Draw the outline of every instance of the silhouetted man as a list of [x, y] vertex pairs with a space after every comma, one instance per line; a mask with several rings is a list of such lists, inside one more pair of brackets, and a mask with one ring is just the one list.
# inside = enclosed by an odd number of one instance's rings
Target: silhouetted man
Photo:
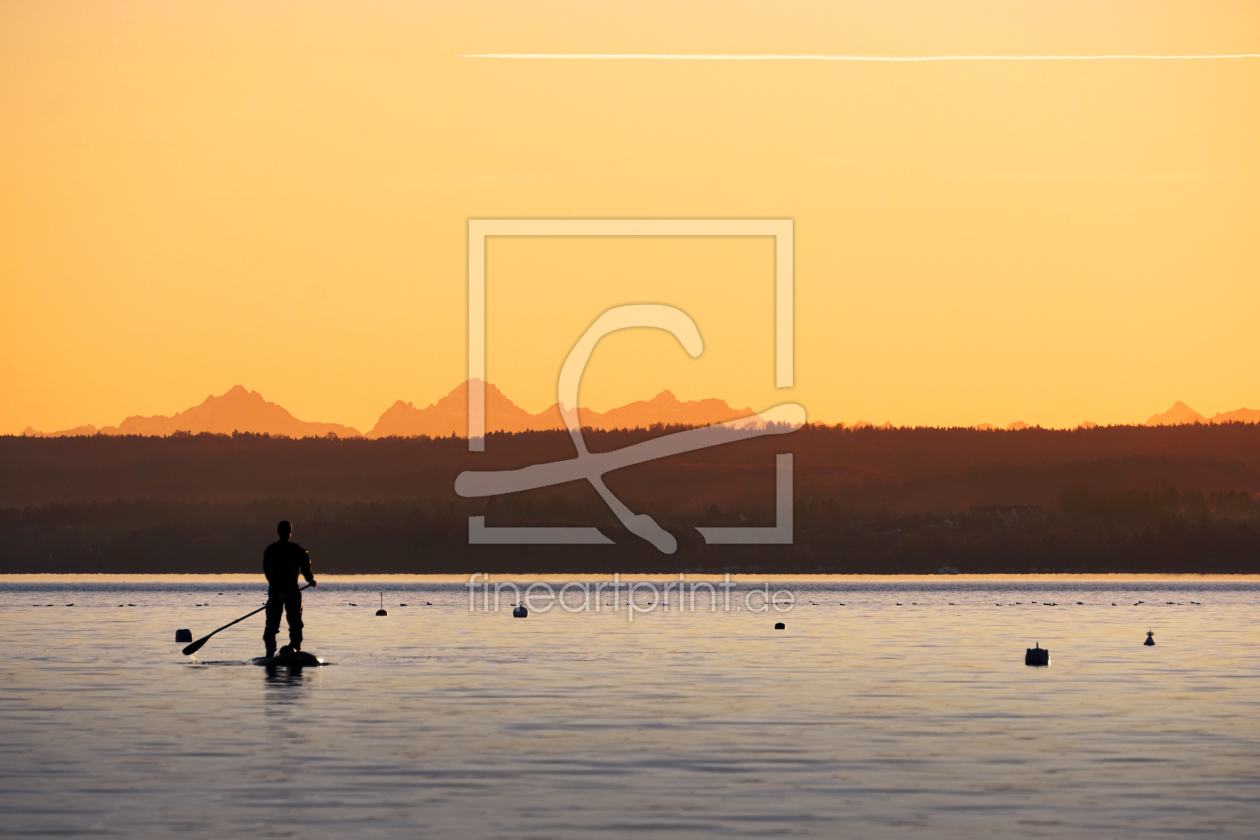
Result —
[[268, 659], [276, 654], [276, 639], [282, 612], [287, 615], [291, 652], [300, 651], [303, 630], [301, 593], [298, 586], [298, 574], [302, 575], [311, 586], [317, 586], [312, 571], [308, 552], [298, 544], [290, 541], [292, 530], [289, 521], [281, 521], [276, 528], [280, 539], [264, 550], [263, 569], [269, 585], [268, 600], [266, 606], [266, 623], [263, 636]]

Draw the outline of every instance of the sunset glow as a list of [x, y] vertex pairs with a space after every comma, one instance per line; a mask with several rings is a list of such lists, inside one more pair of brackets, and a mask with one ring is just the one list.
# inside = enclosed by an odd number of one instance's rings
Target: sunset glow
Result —
[[[487, 378], [531, 413], [553, 404], [559, 368], [573, 343], [604, 309], [631, 303], [666, 303], [690, 313], [705, 339], [705, 354], [691, 360], [667, 334], [626, 331], [601, 343], [583, 380], [582, 402], [602, 411], [670, 389], [684, 401], [712, 397], [760, 410], [790, 398], [816, 421], [935, 425], [1136, 423], [1182, 399], [1204, 415], [1260, 405], [1255, 317], [1260, 308], [1260, 58], [1260, 9], [1246, 3], [677, 3], [387, 3], [355, 5], [5, 2], [0, 22], [0, 434], [119, 423], [127, 415], [173, 414], [241, 383], [304, 419], [369, 429], [396, 399], [431, 404], [466, 378], [466, 227], [471, 218], [786, 218], [795, 221], [795, 388], [779, 393], [773, 386], [772, 246], [767, 240], [492, 240], [488, 252]], [[843, 58], [847, 60], [518, 60], [467, 57], [505, 55]], [[901, 60], [956, 57], [1191, 56], [1188, 60]]]

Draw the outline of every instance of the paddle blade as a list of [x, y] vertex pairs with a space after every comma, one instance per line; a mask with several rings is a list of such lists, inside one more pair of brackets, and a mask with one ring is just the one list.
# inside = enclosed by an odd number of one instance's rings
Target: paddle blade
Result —
[[193, 642], [185, 647], [182, 652], [185, 655], [191, 655], [195, 653], [209, 641], [210, 635]]

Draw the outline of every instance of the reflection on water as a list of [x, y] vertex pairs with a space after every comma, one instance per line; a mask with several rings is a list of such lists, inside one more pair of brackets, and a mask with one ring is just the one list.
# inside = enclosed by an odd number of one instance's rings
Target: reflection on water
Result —
[[291, 697], [293, 688], [301, 688], [305, 669], [302, 667], [274, 666], [275, 665], [262, 668], [265, 675], [265, 684], [274, 691], [268, 694], [269, 697]]
[[[263, 598], [259, 584], [0, 584], [0, 833], [7, 835], [402, 837], [778, 836], [959, 838], [1184, 836], [1251, 837], [1260, 814], [1260, 696], [1255, 582], [985, 583], [954, 577], [935, 583], [793, 583], [798, 605], [784, 616], [741, 613], [626, 613], [470, 614], [463, 586], [383, 584], [388, 617], [375, 617], [377, 583], [356, 585], [325, 578], [307, 604], [308, 649], [336, 664], [318, 668], [257, 667], [263, 624], [246, 622], [215, 637], [194, 662], [180, 655], [174, 630], [187, 627], [198, 637], [255, 607]], [[1036, 642], [1052, 651], [1052, 668], [1026, 668], [1023, 653]]]

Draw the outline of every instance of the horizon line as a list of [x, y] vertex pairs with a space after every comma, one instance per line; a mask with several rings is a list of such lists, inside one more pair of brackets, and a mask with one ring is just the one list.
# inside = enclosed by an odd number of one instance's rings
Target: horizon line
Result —
[[1260, 53], [1165, 55], [1138, 54], [1060, 55], [952, 55], [930, 56], [880, 56], [805, 54], [659, 54], [637, 53], [491, 53], [487, 54], [458, 54], [458, 58], [516, 59], [527, 60], [646, 60], [669, 61], [814, 61], [903, 63], [981, 61], [1064, 61], [1171, 60], [1182, 61], [1203, 60], [1260, 59]]

